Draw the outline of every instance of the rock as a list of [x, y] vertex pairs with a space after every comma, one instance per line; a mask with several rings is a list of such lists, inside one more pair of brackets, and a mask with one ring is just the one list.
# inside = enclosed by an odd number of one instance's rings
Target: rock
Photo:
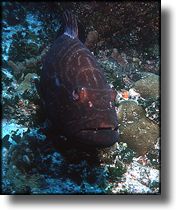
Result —
[[149, 60], [149, 65], [148, 63], [144, 64], [143, 65], [143, 69], [148, 72], [158, 73], [160, 68], [159, 67], [159, 66], [155, 64], [151, 64]]
[[131, 123], [135, 121], [137, 121], [142, 118], [145, 117], [145, 112], [143, 108], [134, 101], [127, 100], [129, 101], [123, 101], [121, 102], [119, 107], [118, 118], [119, 124], [123, 124], [122, 125], [125, 123], [126, 124]]
[[111, 57], [117, 61], [117, 64], [118, 62], [121, 66], [125, 66], [129, 63], [128, 62], [126, 58], [126, 54], [122, 53], [120, 54], [116, 48], [114, 48], [112, 52]]
[[119, 141], [126, 143], [127, 143], [128, 147], [133, 150], [139, 155], [143, 155], [147, 153], [151, 148], [153, 148], [156, 141], [159, 136], [159, 126], [151, 121], [147, 118], [146, 118], [144, 109], [139, 105], [136, 102], [128, 100], [129, 101], [124, 101], [120, 103], [118, 115], [119, 123], [119, 132], [120, 136], [119, 137]]
[[90, 31], [87, 36], [85, 44], [88, 48], [93, 49], [98, 41], [98, 32], [96, 31]]
[[145, 116], [137, 121], [134, 122], [130, 124], [128, 123], [119, 126], [120, 134], [120, 141], [127, 143], [128, 147], [135, 151], [138, 155], [144, 155], [148, 152], [153, 148], [159, 136], [159, 126], [156, 124], [155, 124], [147, 118]]
[[15, 64], [13, 61], [9, 60], [7, 63], [9, 64], [7, 65], [13, 69], [13, 75], [17, 78], [18, 78], [20, 74], [21, 77], [21, 73], [23, 69], [22, 70], [21, 66]]
[[10, 71], [9, 72], [7, 68], [2, 68], [2, 74], [4, 83], [5, 82], [13, 81], [13, 76]]
[[3, 146], [3, 147], [7, 148], [8, 150], [11, 144], [9, 141], [9, 139], [10, 135], [8, 133], [7, 136], [6, 134], [2, 140]]
[[113, 164], [115, 159], [116, 159], [117, 153], [117, 143], [112, 146], [111, 147], [98, 149], [98, 155], [100, 162], [100, 163], [109, 164]]
[[112, 193], [126, 193], [127, 190], [128, 192], [133, 194], [136, 193], [140, 194], [153, 193], [159, 193], [160, 178], [160, 174], [159, 170], [155, 169], [151, 168], [153, 167], [146, 166], [142, 164], [138, 163], [136, 158], [135, 157], [132, 163], [128, 165], [126, 173], [123, 174], [123, 182], [121, 181], [117, 184], [112, 187]]
[[140, 93], [140, 94], [143, 98], [148, 99], [152, 98], [153, 100], [157, 100], [155, 99], [159, 98], [159, 76], [151, 73], [152, 74], [147, 74], [149, 75], [135, 82], [134, 87], [137, 92]]
[[37, 100], [38, 100], [37, 90], [36, 89], [35, 85], [33, 81], [34, 78], [38, 78], [37, 74], [33, 73], [28, 73], [25, 77], [23, 81], [20, 84], [17, 89], [17, 93], [22, 96], [26, 99], [31, 99], [29, 100], [33, 99], [34, 101]]
[[37, 76], [36, 74], [28, 73], [25, 77], [24, 79], [20, 84], [17, 89], [18, 92], [23, 94], [24, 92], [30, 89], [31, 89], [31, 81], [34, 76], [38, 77]]

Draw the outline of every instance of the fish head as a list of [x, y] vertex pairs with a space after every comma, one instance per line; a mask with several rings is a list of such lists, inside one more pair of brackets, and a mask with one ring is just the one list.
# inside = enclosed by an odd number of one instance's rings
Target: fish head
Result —
[[107, 147], [112, 145], [117, 141], [118, 137], [117, 116], [115, 108], [115, 104], [116, 92], [115, 90], [111, 88], [97, 89], [85, 87], [80, 87], [74, 88], [70, 94], [72, 101], [70, 104], [70, 112], [68, 109], [66, 113], [68, 117], [66, 128], [67, 128], [67, 133], [74, 141], [76, 140], [81, 143], [85, 145], [100, 147]]
[[95, 71], [93, 77], [90, 71], [85, 72], [84, 70], [83, 74], [79, 74], [76, 79], [72, 78], [72, 81], [69, 76], [63, 78], [70, 78], [69, 82], [65, 79], [61, 81], [54, 75], [50, 80], [50, 78], [44, 82], [42, 82], [43, 86], [42, 85], [44, 99], [45, 103], [45, 108], [48, 117], [52, 123], [52, 127], [55, 127], [55, 131], [56, 130], [69, 139], [73, 140], [73, 142], [79, 142], [83, 145], [87, 145], [95, 147], [107, 147], [113, 145], [118, 139], [118, 126], [117, 115], [115, 107], [116, 91], [108, 85], [102, 76], [98, 71]]

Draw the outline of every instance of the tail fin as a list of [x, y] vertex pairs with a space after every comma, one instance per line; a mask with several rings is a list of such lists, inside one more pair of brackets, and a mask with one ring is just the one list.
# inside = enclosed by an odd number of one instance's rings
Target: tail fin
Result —
[[74, 38], [78, 37], [78, 28], [76, 16], [71, 12], [72, 11], [67, 10], [63, 13], [63, 18], [65, 26], [64, 29], [64, 34], [68, 35], [69, 37]]

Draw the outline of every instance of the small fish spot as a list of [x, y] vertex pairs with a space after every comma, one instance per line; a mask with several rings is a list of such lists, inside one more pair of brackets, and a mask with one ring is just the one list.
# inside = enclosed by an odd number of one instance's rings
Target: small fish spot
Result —
[[109, 104], [111, 109], [113, 106], [111, 100]]
[[93, 104], [90, 100], [88, 103], [90, 108], [93, 107]]

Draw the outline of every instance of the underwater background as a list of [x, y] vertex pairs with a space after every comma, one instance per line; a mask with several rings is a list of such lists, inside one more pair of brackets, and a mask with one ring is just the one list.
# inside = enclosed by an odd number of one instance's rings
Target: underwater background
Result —
[[[128, 1], [120, 2], [92, 1], [89, 2], [1, 2], [2, 14], [2, 65], [1, 69], [2, 79], [2, 154], [2, 194], [8, 194], [137, 194], [160, 194], [160, 69], [160, 6], [158, 2], [136, 2]], [[41, 60], [54, 41], [63, 31], [61, 17], [66, 8], [70, 8], [78, 18], [83, 28], [81, 32], [86, 45], [94, 55], [99, 63], [103, 67], [108, 83], [117, 90], [116, 107], [119, 123], [119, 140], [113, 147], [97, 150], [97, 154], [91, 154], [71, 148], [63, 152], [56, 149], [47, 138], [43, 130], [44, 121], [40, 105], [40, 99], [33, 80], [38, 78], [42, 69]]]

